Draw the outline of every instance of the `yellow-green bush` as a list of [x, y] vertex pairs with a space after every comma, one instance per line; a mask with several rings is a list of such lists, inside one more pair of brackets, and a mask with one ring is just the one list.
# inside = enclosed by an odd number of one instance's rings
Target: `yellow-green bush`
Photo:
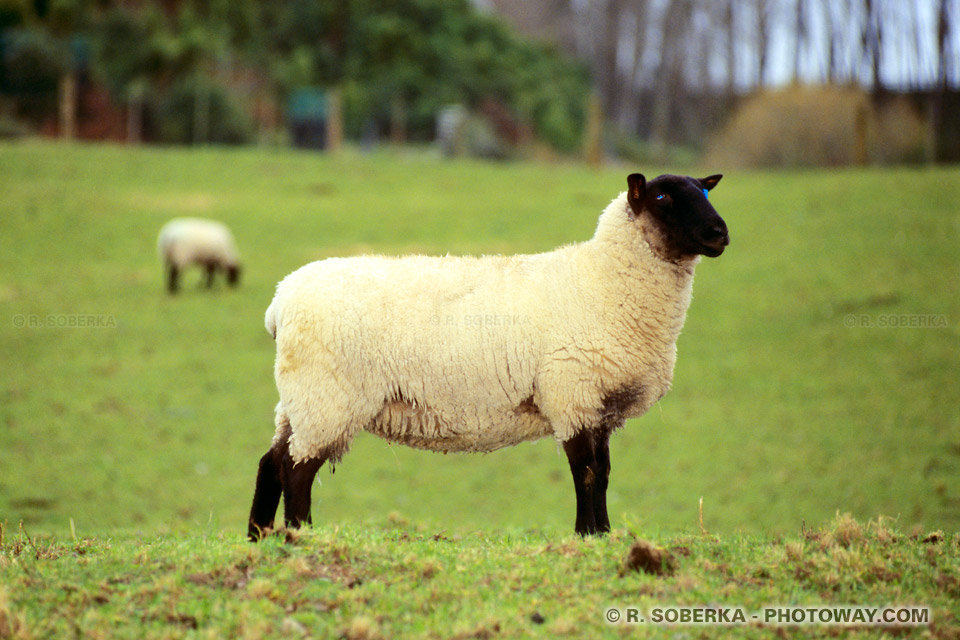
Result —
[[890, 97], [878, 107], [863, 90], [856, 88], [795, 86], [786, 89], [759, 93], [745, 100], [707, 147], [706, 162], [713, 166], [835, 166], [869, 162], [892, 163], [914, 162], [923, 159], [925, 122], [905, 97]]

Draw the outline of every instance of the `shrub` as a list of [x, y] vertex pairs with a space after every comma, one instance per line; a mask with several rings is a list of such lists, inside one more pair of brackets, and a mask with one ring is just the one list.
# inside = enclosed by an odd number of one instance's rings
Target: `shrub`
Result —
[[905, 98], [889, 98], [878, 108], [861, 89], [834, 87], [803, 87], [795, 86], [784, 90], [759, 93], [745, 100], [707, 148], [705, 162], [714, 166], [834, 166], [854, 164], [864, 160], [887, 163], [915, 161], [923, 157], [924, 123]]
[[[148, 118], [150, 135], [159, 142], [181, 144], [196, 142], [222, 144], [240, 144], [252, 141], [255, 136], [255, 128], [249, 114], [225, 88], [204, 78], [195, 77], [177, 82], [164, 92], [155, 94], [148, 100]], [[206, 139], [197, 141], [194, 129], [197, 121], [195, 111], [198, 105], [205, 102], [208, 109]]]
[[872, 137], [872, 159], [882, 164], [888, 164], [908, 162], [920, 162], [924, 161], [927, 130], [927, 123], [918, 113], [914, 104], [904, 96], [896, 96], [883, 103], [876, 112], [874, 123], [875, 133]]
[[11, 97], [17, 102], [19, 114], [38, 122], [51, 115], [56, 115], [57, 103], [58, 81], [67, 68], [67, 57], [65, 49], [50, 36], [43, 31], [18, 29], [4, 32], [0, 44], [0, 93]]

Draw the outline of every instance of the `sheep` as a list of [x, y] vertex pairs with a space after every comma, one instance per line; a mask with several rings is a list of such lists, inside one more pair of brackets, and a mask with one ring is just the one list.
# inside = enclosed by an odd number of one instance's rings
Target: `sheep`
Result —
[[540, 254], [484, 257], [366, 256], [328, 259], [303, 266], [280, 281], [264, 321], [276, 344], [275, 377], [280, 399], [275, 411], [275, 432], [270, 448], [260, 459], [247, 537], [255, 542], [272, 529], [281, 494], [288, 528], [311, 523], [311, 483], [324, 462], [339, 463], [356, 433], [364, 429], [390, 441], [437, 452], [486, 452], [551, 435], [565, 451], [574, 482], [576, 501], [575, 531], [582, 536], [609, 532], [606, 496], [610, 467], [609, 436], [629, 418], [642, 415], [669, 390], [676, 357], [676, 343], [690, 302], [694, 270], [701, 256], [718, 257], [730, 242], [726, 224], [706, 198], [722, 175], [697, 179], [666, 174], [647, 182], [642, 174], [630, 174], [626, 190], [605, 207], [592, 240]]
[[206, 270], [206, 288], [212, 287], [215, 273], [219, 270], [224, 271], [228, 284], [235, 287], [239, 282], [241, 267], [233, 237], [228, 228], [220, 222], [198, 218], [176, 218], [163, 225], [158, 237], [158, 252], [167, 269], [168, 281], [168, 291], [172, 294], [177, 293], [179, 275], [182, 270], [193, 264], [200, 266]]

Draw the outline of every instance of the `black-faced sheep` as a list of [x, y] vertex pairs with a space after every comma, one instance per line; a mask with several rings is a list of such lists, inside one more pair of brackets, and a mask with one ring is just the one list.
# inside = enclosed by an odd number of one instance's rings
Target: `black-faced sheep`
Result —
[[241, 267], [233, 236], [225, 225], [219, 222], [197, 218], [179, 218], [170, 221], [162, 227], [158, 237], [158, 252], [166, 268], [168, 289], [171, 294], [177, 292], [180, 273], [190, 265], [198, 265], [206, 271], [206, 287], [211, 288], [216, 271], [223, 271], [228, 284], [235, 287], [239, 282]]
[[582, 535], [609, 531], [606, 496], [610, 466], [609, 435], [629, 418], [642, 415], [668, 390], [674, 369], [676, 345], [691, 297], [694, 269], [702, 255], [718, 257], [729, 243], [728, 228], [706, 197], [722, 176], [699, 178], [664, 175], [648, 182], [639, 173], [628, 176], [628, 188], [603, 211], [593, 239], [542, 254], [481, 257], [361, 257], [323, 260], [306, 265], [283, 279], [266, 314], [266, 327], [276, 340], [275, 376], [279, 394], [272, 446], [261, 459], [247, 534], [256, 541], [271, 527], [282, 493], [288, 527], [310, 521], [311, 484], [324, 461], [338, 462], [356, 433], [364, 429], [393, 442], [441, 452], [484, 452], [551, 435], [565, 450], [573, 477], [577, 502], [576, 531]]

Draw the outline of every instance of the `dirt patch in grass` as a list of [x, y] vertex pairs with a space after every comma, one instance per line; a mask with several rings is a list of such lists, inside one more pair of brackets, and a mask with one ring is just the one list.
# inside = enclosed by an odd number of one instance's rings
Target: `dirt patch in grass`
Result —
[[923, 537], [920, 541], [926, 544], [938, 544], [944, 541], [945, 537], [942, 531], [938, 530], [930, 533]]
[[646, 541], [639, 540], [634, 542], [621, 569], [621, 575], [631, 572], [640, 571], [657, 576], [673, 575], [677, 567], [677, 561], [673, 554], [666, 550], [657, 547]]
[[209, 572], [203, 572], [191, 574], [186, 577], [187, 581], [197, 585], [221, 588], [233, 590], [245, 587], [249, 582], [252, 577], [252, 567], [245, 563], [223, 568], [219, 568]]

